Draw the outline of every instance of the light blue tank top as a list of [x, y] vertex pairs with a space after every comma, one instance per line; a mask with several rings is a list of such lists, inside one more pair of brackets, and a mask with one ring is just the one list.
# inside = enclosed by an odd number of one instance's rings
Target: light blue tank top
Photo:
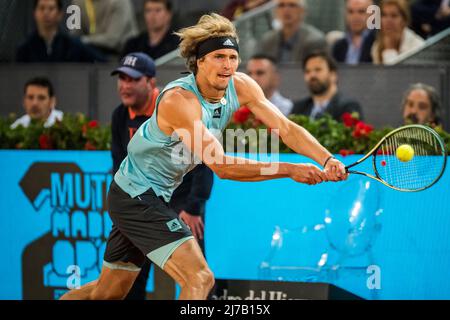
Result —
[[[180, 150], [182, 142], [163, 133], [158, 126], [157, 121], [158, 105], [164, 93], [172, 88], [179, 87], [194, 93], [200, 102], [202, 109], [202, 122], [212, 132], [222, 132], [226, 127], [232, 115], [240, 106], [232, 77], [230, 81], [224, 97], [221, 102], [213, 104], [206, 101], [201, 95], [196, 84], [195, 76], [192, 74], [169, 83], [157, 98], [154, 115], [141, 125], [127, 146], [128, 154], [121, 164], [114, 178], [116, 183], [133, 198], [152, 188], [157, 195], [163, 197], [165, 201], [169, 202], [173, 192], [182, 182], [184, 175], [195, 167], [199, 163], [194, 161], [193, 155], [184, 153], [183, 158], [180, 154], [178, 161], [173, 161], [174, 150]], [[187, 156], [191, 161], [182, 161]]]

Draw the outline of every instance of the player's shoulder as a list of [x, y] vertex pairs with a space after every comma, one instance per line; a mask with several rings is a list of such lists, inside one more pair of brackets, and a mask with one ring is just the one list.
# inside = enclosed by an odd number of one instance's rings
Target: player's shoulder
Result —
[[239, 72], [235, 72], [235, 73], [233, 76], [234, 83], [236, 87], [248, 85], [251, 81], [253, 79], [246, 74], [247, 73]]
[[181, 87], [174, 87], [162, 93], [161, 99], [160, 100], [160, 104], [175, 107], [186, 104], [195, 104], [199, 103], [196, 95], [192, 92]]
[[255, 86], [258, 86], [254, 79], [253, 79], [248, 75], [246, 73], [240, 72], [236, 72], [233, 77], [234, 80], [234, 84], [237, 90], [242, 89], [247, 90], [247, 91]]
[[233, 77], [234, 81], [234, 85], [238, 96], [241, 102], [243, 101], [250, 100], [254, 99], [258, 94], [258, 86], [257, 84], [251, 77], [244, 73], [240, 72], [236, 72]]
[[[196, 95], [192, 92], [184, 89], [180, 87], [174, 87], [164, 92], [162, 96], [158, 106], [159, 110], [164, 110], [177, 113], [184, 113], [185, 111], [194, 109], [198, 106], [199, 108], [200, 104]], [[191, 108], [188, 107], [191, 106]]]

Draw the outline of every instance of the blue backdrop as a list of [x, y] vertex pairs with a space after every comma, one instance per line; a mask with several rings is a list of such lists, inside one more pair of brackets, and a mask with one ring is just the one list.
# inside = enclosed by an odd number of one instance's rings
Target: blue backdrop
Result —
[[[206, 215], [206, 254], [212, 270], [217, 278], [307, 281], [327, 281], [369, 299], [450, 299], [450, 281], [447, 276], [450, 265], [449, 210], [450, 206], [447, 196], [450, 178], [447, 171], [438, 184], [428, 190], [418, 193], [403, 193], [394, 191], [364, 177], [353, 176], [346, 182], [307, 186], [285, 179], [254, 183], [243, 183], [216, 179]], [[67, 289], [67, 285], [77, 284], [73, 277], [79, 275], [82, 284], [97, 277], [101, 266], [104, 244], [111, 225], [105, 209], [105, 198], [110, 179], [111, 160], [109, 152], [53, 151], [0, 151], [0, 164], [2, 168], [0, 214], [2, 262], [0, 266], [0, 299], [56, 298]], [[306, 159], [296, 155], [281, 155], [281, 161], [302, 162]], [[352, 156], [342, 159], [346, 163], [352, 163], [360, 156]]]

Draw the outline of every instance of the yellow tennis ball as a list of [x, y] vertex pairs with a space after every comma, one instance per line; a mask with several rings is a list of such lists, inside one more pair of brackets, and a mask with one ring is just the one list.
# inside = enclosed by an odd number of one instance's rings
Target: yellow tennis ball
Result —
[[411, 146], [407, 144], [403, 144], [398, 147], [396, 151], [396, 155], [399, 160], [403, 162], [407, 162], [411, 160], [414, 156], [414, 150]]

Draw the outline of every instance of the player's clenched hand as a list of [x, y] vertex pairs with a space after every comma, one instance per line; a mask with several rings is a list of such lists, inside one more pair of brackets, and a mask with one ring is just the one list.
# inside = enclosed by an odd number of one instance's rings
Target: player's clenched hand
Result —
[[325, 173], [316, 166], [312, 164], [294, 164], [290, 169], [290, 177], [295, 181], [312, 185], [327, 181], [329, 180]]
[[345, 167], [339, 160], [332, 158], [326, 164], [324, 171], [329, 181], [339, 181], [346, 180], [348, 177], [348, 173], [346, 173]]

